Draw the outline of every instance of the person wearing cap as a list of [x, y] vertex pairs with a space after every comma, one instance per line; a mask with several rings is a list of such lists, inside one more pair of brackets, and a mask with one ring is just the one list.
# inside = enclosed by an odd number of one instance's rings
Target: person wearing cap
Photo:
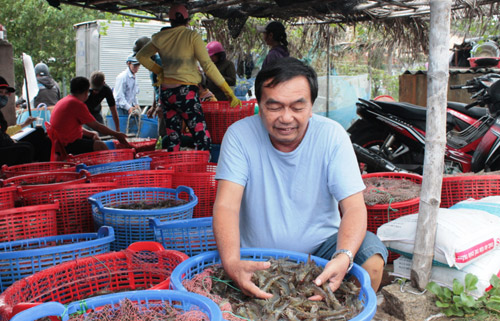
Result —
[[[9, 166], [27, 163], [34, 161], [46, 161], [50, 160], [51, 142], [41, 127], [37, 127], [35, 130], [18, 141], [12, 139], [11, 136], [19, 131], [24, 127], [33, 123], [37, 119], [34, 117], [29, 117], [23, 124], [19, 125], [9, 126], [2, 112], [0, 112], [0, 165], [5, 164]], [[10, 95], [15, 92], [14, 88], [9, 86], [5, 78], [0, 76], [0, 109], [2, 109], [7, 105]]]
[[[165, 136], [166, 130], [161, 106], [160, 93], [160, 85], [158, 82], [157, 76], [154, 72], [150, 71], [150, 77], [154, 91], [154, 96], [153, 103], [150, 109], [148, 109], [147, 114], [148, 118], [152, 118], [156, 115], [158, 118], [158, 136], [161, 137]], [[133, 49], [134, 55], [135, 55], [152, 39], [146, 36], [142, 36], [135, 41]], [[162, 62], [160, 57], [156, 52], [151, 58], [154, 62], [161, 66]]]
[[60, 88], [56, 81], [51, 77], [48, 66], [44, 63], [38, 63], [35, 67], [35, 72], [39, 90], [37, 95], [34, 99], [35, 108], [42, 103], [49, 107], [54, 105], [59, 101], [61, 97]]
[[129, 56], [126, 61], [127, 68], [116, 77], [115, 83], [113, 91], [118, 113], [120, 115], [128, 115], [135, 111], [140, 113], [141, 110], [138, 101], [137, 95], [139, 91], [138, 83], [136, 77], [136, 73], [138, 72], [140, 65], [139, 61], [133, 56]]
[[[219, 71], [229, 86], [236, 86], [236, 70], [235, 66], [232, 61], [227, 59], [225, 50], [221, 43], [217, 41], [211, 41], [206, 46], [208, 53], [211, 59], [217, 67]], [[218, 101], [226, 101], [231, 97], [226, 97], [225, 93], [210, 79], [207, 79], [207, 88], [214, 94]]]
[[[182, 132], [182, 121], [184, 120], [193, 136], [195, 148], [199, 150], [209, 150], [211, 145], [211, 139], [206, 126], [205, 118], [202, 110], [199, 96], [198, 85], [201, 81], [201, 75], [198, 70], [198, 61], [207, 76], [229, 97], [231, 106], [235, 107], [241, 104], [209, 56], [202, 38], [196, 31], [188, 29], [189, 15], [185, 6], [177, 4], [169, 9], [170, 28], [164, 28], [159, 32], [153, 35], [151, 41], [144, 46], [137, 54], [137, 59], [149, 70], [158, 75], [158, 82], [162, 84], [161, 99], [166, 126], [166, 135], [163, 139], [163, 148], [170, 151], [179, 150]], [[158, 52], [162, 61], [162, 66], [154, 62], [150, 57]]]
[[89, 95], [85, 103], [87, 107], [90, 112], [99, 123], [104, 124], [104, 120], [101, 113], [102, 109], [101, 102], [105, 99], [110, 110], [115, 126], [115, 128], [118, 132], [120, 127], [118, 114], [116, 109], [116, 105], [112, 89], [106, 84], [105, 80], [105, 76], [103, 72], [99, 71], [93, 71], [90, 76], [90, 86]]
[[[51, 126], [57, 140], [63, 145], [67, 153], [73, 155], [108, 149], [107, 144], [101, 141], [97, 132], [106, 135], [114, 136], [117, 140], [128, 148], [132, 148], [127, 141], [125, 134], [111, 129], [96, 121], [85, 104], [89, 93], [90, 83], [88, 79], [84, 77], [74, 77], [70, 83], [70, 94], [59, 101], [54, 108], [51, 117]], [[82, 125], [85, 125], [96, 131], [86, 130]]]
[[262, 65], [262, 69], [276, 61], [278, 59], [285, 57], [289, 57], [288, 44], [287, 37], [284, 25], [277, 21], [271, 21], [264, 27], [260, 26], [256, 27], [259, 32], [263, 33], [263, 38], [266, 44], [271, 48], [266, 57]]

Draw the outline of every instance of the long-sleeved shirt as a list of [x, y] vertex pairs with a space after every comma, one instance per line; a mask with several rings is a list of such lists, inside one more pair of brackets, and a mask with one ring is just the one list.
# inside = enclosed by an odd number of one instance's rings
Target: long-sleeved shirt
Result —
[[135, 75], [131, 72], [128, 66], [127, 69], [121, 72], [116, 78], [114, 87], [113, 92], [117, 108], [121, 108], [127, 110], [127, 111], [131, 108], [138, 104], [138, 100], [137, 95], [139, 93], [139, 89], [137, 81]]
[[[198, 69], [198, 61], [206, 74], [217, 86], [221, 86], [225, 81], [217, 68], [210, 58], [207, 51], [206, 46], [201, 37], [197, 32], [189, 29], [184, 26], [179, 26], [174, 28], [167, 28], [153, 35], [152, 40], [137, 53], [136, 57], [143, 66], [151, 71], [163, 68], [163, 83], [169, 85], [177, 84], [186, 85], [198, 85], [201, 80], [201, 75]], [[161, 67], [150, 58], [156, 53], [160, 55], [162, 62]]]

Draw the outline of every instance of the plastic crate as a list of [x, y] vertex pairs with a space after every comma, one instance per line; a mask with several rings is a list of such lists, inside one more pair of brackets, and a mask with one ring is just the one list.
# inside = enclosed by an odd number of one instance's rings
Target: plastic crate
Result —
[[93, 175], [102, 173], [121, 172], [126, 171], [147, 170], [151, 169], [151, 158], [147, 157], [141, 157], [141, 158], [130, 160], [125, 161], [113, 162], [105, 164], [101, 164], [90, 166], [85, 165], [87, 164], [79, 164], [75, 167], [77, 171], [85, 170], [89, 171]]
[[[167, 306], [175, 308], [185, 312], [192, 311], [199, 311], [203, 313], [212, 321], [223, 321], [222, 312], [215, 302], [203, 296], [193, 293], [170, 290], [165, 291], [153, 290], [147, 290], [145, 291], [133, 291], [111, 294], [87, 299], [83, 301], [73, 302], [66, 307], [59, 303], [55, 302], [45, 303], [22, 312], [13, 317], [11, 321], [34, 321], [40, 318], [51, 316], [59, 317], [64, 321], [69, 319], [69, 315], [76, 313], [81, 314], [83, 318], [92, 310], [97, 310], [107, 305], [112, 305], [112, 310], [119, 309], [124, 299], [128, 299], [142, 311], [147, 311], [151, 309], [160, 314], [164, 311]], [[184, 315], [181, 312], [180, 316]]]
[[[181, 282], [185, 279], [190, 279], [202, 272], [208, 267], [217, 264], [221, 264], [221, 260], [218, 251], [212, 251], [199, 254], [186, 260], [177, 266], [172, 273], [170, 285], [171, 289], [186, 291]], [[377, 308], [377, 300], [376, 295], [371, 285], [370, 277], [367, 272], [358, 265], [355, 262], [349, 274], [355, 277], [359, 282], [361, 287], [359, 298], [364, 308], [361, 313], [351, 320], [355, 321], [368, 320], [372, 320]], [[279, 259], [284, 258], [296, 262], [307, 262], [309, 255], [302, 253], [273, 249], [251, 248], [240, 249], [241, 259], [259, 261], [265, 261], [271, 258]], [[328, 260], [313, 256], [309, 257], [318, 265], [324, 267], [328, 262]]]
[[13, 186], [9, 187], [6, 187], [0, 188], [0, 210], [5, 209], [13, 208], [15, 206], [18, 196], [17, 187]]
[[36, 163], [31, 163], [11, 166], [3, 165], [1, 169], [3, 176], [9, 178], [14, 176], [21, 175], [43, 172], [54, 171], [62, 171], [66, 172], [71, 171], [75, 171], [76, 165], [75, 163], [67, 162], [40, 162]]
[[212, 102], [202, 102], [202, 108], [205, 118], [207, 124], [207, 128], [211, 135], [212, 143], [217, 144], [221, 144], [224, 135], [228, 127], [235, 122], [248, 116], [254, 115], [254, 110], [256, 101], [242, 101], [242, 106], [232, 108], [228, 101]]
[[42, 172], [33, 174], [29, 174], [16, 176], [0, 181], [3, 186], [21, 186], [25, 189], [47, 186], [59, 185], [64, 184], [77, 184], [86, 182], [89, 174], [88, 172], [83, 171], [79, 173], [74, 171], [70, 172]]
[[135, 159], [135, 151], [132, 147], [132, 149], [124, 149], [104, 150], [85, 153], [80, 154], [76, 155], [68, 155], [67, 161], [72, 162], [78, 164], [84, 164], [87, 166], [92, 166], [102, 164], [131, 160]]
[[172, 188], [173, 174], [173, 170], [141, 170], [137, 171], [119, 172], [97, 174], [90, 177], [90, 182], [116, 182], [120, 188], [135, 187], [153, 187]]
[[198, 198], [198, 204], [194, 209], [193, 218], [206, 217], [211, 217], [213, 214], [213, 206], [216, 195], [218, 182], [215, 178], [217, 163], [179, 163], [170, 165], [167, 168], [174, 171], [173, 178], [173, 186], [177, 186], [182, 185], [191, 187]]
[[[193, 213], [193, 209], [199, 201], [191, 188], [184, 186], [180, 186], [176, 189], [160, 188], [129, 188], [117, 189], [105, 192], [99, 193], [90, 197], [89, 200], [92, 206], [92, 213], [96, 227], [106, 225], [114, 227], [116, 238], [112, 245], [112, 250], [118, 250], [126, 248], [133, 242], [142, 241], [154, 241], [154, 235], [153, 231], [149, 226], [149, 218], [156, 218], [163, 222], [173, 220], [192, 218]], [[168, 208], [143, 210], [136, 210], [112, 208], [112, 206], [135, 203], [153, 203], [164, 200], [173, 199], [181, 199], [182, 192], [189, 195], [188, 202], [182, 205]]]
[[442, 182], [441, 201], [440, 208], [448, 208], [459, 202], [470, 198], [479, 199], [489, 196], [493, 196], [500, 195], [500, 175], [469, 175], [465, 176], [444, 177]]
[[75, 259], [99, 254], [109, 252], [110, 248], [110, 244], [114, 239], [113, 229], [109, 227], [101, 227], [97, 233], [72, 234], [30, 239], [0, 243], [0, 250], [2, 254], [0, 257], [0, 290], [2, 291], [16, 281], [37, 272], [58, 264]]
[[217, 249], [215, 239], [213, 232], [212, 217], [206, 217], [202, 218], [197, 218], [182, 220], [178, 220], [166, 222], [161, 222], [157, 219], [150, 219], [150, 226], [154, 231], [156, 241], [161, 243], [165, 248], [179, 251], [191, 256], [204, 252], [215, 250]]
[[172, 164], [183, 163], [208, 163], [210, 159], [210, 151], [200, 151], [196, 150], [192, 151], [185, 151], [169, 152], [165, 150], [158, 150], [153, 152], [147, 153], [139, 153], [138, 156], [146, 156], [152, 158], [151, 169], [155, 169], [168, 168], [168, 166]]
[[90, 203], [88, 201], [89, 196], [102, 192], [118, 188], [117, 182], [108, 182], [104, 183], [96, 183], [76, 184], [56, 186], [49, 186], [29, 189], [25, 189], [18, 187], [19, 194], [24, 205], [39, 205], [53, 203], [58, 199], [60, 207], [57, 213], [57, 224], [58, 234], [68, 234], [94, 232], [94, 225], [92, 217], [92, 211]]
[[45, 302], [55, 301], [65, 304], [97, 295], [122, 291], [149, 289], [168, 289], [172, 272], [177, 265], [188, 258], [185, 254], [177, 251], [165, 250], [158, 242], [138, 242], [133, 244], [126, 250], [102, 254], [70, 261], [49, 268], [18, 281], [5, 290], [0, 296], [0, 321], [7, 321], [16, 313], [37, 304]]
[[56, 200], [53, 204], [37, 205], [0, 210], [0, 242], [9, 242], [17, 240], [51, 236], [57, 235], [57, 227], [56, 214], [59, 207], [59, 202]]

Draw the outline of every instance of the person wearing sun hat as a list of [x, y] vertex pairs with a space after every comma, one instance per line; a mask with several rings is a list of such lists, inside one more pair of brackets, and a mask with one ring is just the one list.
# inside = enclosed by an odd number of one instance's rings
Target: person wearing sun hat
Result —
[[[154, 34], [151, 39], [136, 55], [141, 64], [158, 75], [158, 81], [161, 85], [161, 99], [166, 128], [166, 135], [163, 139], [162, 146], [169, 151], [176, 151], [180, 149], [183, 121], [185, 121], [194, 139], [194, 145], [197, 150], [209, 150], [211, 146], [211, 139], [207, 127], [204, 114], [201, 107], [198, 85], [202, 79], [198, 67], [198, 62], [205, 73], [227, 96], [232, 107], [240, 106], [241, 102], [235, 95], [215, 65], [210, 58], [201, 36], [195, 31], [188, 28], [189, 16], [187, 9], [184, 5], [174, 4], [169, 11], [169, 19], [172, 27], [164, 28], [159, 32]], [[162, 67], [150, 59], [155, 53], [159, 54], [162, 61]]]
[[[29, 117], [23, 124], [19, 125], [9, 126], [2, 112], [0, 112], [0, 166], [4, 164], [10, 166], [20, 164], [29, 163], [34, 160], [41, 161], [48, 161], [50, 158], [50, 151], [51, 145], [50, 141], [41, 127], [36, 129], [31, 133], [23, 138], [22, 141], [16, 141], [11, 138], [11, 135], [19, 131], [24, 127], [30, 125], [37, 118]], [[10, 95], [15, 92], [14, 88], [9, 86], [5, 78], [0, 76], [0, 111], [7, 105]]]
[[271, 48], [264, 61], [262, 67], [262, 69], [268, 65], [272, 64], [274, 62], [278, 59], [285, 57], [289, 57], [288, 44], [287, 37], [284, 25], [278, 21], [270, 21], [264, 26], [258, 26], [257, 29], [259, 32], [263, 33], [263, 38], [266, 44]]

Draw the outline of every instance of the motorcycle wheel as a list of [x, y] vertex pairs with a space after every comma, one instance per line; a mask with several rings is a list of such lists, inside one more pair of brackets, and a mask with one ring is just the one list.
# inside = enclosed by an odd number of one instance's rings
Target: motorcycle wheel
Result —
[[[360, 128], [350, 133], [351, 142], [370, 150], [382, 157], [388, 160], [394, 164], [412, 164], [412, 159], [410, 153], [408, 152], [400, 156], [393, 158], [390, 151], [396, 151], [402, 144], [396, 140], [389, 148], [388, 152], [382, 150], [383, 145], [389, 134], [388, 132], [374, 126], [370, 126], [368, 127]], [[376, 170], [370, 168], [368, 164], [360, 165], [360, 168], [364, 171], [368, 173], [376, 172]]]

